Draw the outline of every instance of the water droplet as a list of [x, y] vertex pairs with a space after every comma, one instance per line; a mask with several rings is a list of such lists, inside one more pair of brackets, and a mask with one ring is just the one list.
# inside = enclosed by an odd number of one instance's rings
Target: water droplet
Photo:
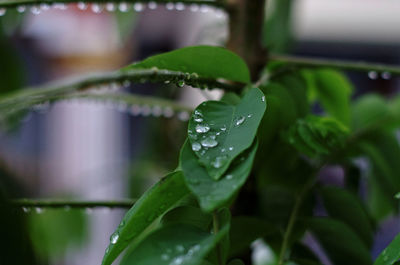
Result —
[[142, 12], [144, 9], [144, 5], [141, 3], [136, 3], [133, 5], [133, 9], [137, 12]]
[[252, 117], [252, 114], [248, 114], [247, 117], [250, 118]]
[[169, 258], [170, 258], [168, 254], [162, 254], [161, 257], [161, 259], [165, 261], [169, 260]]
[[25, 213], [29, 213], [31, 209], [28, 207], [22, 207], [23, 212]]
[[45, 3], [40, 4], [39, 6], [42, 11], [46, 11], [50, 10], [50, 5]]
[[245, 120], [245, 117], [243, 116], [241, 116], [237, 118], [235, 122], [235, 125], [238, 126], [242, 124]]
[[200, 76], [196, 73], [192, 73], [190, 76], [191, 79], [198, 79], [199, 77]]
[[224, 11], [219, 9], [218, 9], [214, 11], [216, 12], [215, 13], [216, 17], [222, 19], [226, 17], [226, 15]]
[[65, 4], [63, 3], [57, 3], [53, 5], [54, 9], [65, 10], [69, 7]]
[[136, 116], [140, 115], [141, 111], [141, 107], [138, 105], [133, 105], [130, 109], [130, 114], [134, 116]]
[[171, 118], [174, 114], [174, 112], [172, 108], [168, 107], [164, 108], [163, 112], [163, 116], [167, 118]]
[[226, 179], [229, 180], [231, 180], [233, 177], [233, 175], [229, 174], [230, 175], [226, 175]]
[[170, 2], [165, 5], [166, 9], [171, 11], [172, 10], [174, 9], [174, 3]]
[[35, 211], [38, 215], [39, 214], [43, 213], [44, 210], [43, 209], [39, 207], [35, 207]]
[[394, 197], [397, 199], [400, 199], [400, 192], [396, 193]]
[[129, 10], [129, 4], [125, 2], [121, 2], [118, 6], [118, 10], [121, 12], [128, 12]]
[[158, 9], [156, 8], [158, 7], [157, 3], [152, 1], [153, 2], [149, 2], [148, 4], [148, 8], [152, 10]]
[[182, 264], [184, 260], [182, 256], [179, 256], [175, 258], [170, 264], [171, 265], [180, 265]]
[[391, 77], [391, 73], [389, 72], [383, 72], [381, 75], [382, 79], [389, 80]]
[[210, 10], [208, 6], [206, 5], [201, 5], [200, 8], [200, 12], [203, 13], [208, 13]]
[[100, 13], [102, 12], [104, 7], [102, 7], [104, 6], [96, 3], [93, 3], [91, 6], [91, 8], [92, 12], [96, 13]]
[[220, 168], [224, 165], [227, 160], [227, 156], [222, 156], [220, 157], [216, 157], [216, 159], [211, 163], [214, 168]]
[[194, 112], [194, 115], [202, 117], [204, 115], [201, 113], [202, 112], [196, 109]]
[[231, 146], [231, 147], [228, 148], [229, 151], [231, 151], [235, 148]]
[[116, 244], [119, 238], [119, 234], [118, 232], [114, 232], [111, 236], [110, 239], [110, 243], [112, 244]]
[[32, 6], [30, 9], [30, 12], [35, 15], [39, 15], [41, 12], [40, 8], [36, 6]]
[[226, 150], [227, 149], [223, 148], [222, 147], [221, 152], [225, 152]]
[[176, 251], [180, 252], [184, 252], [185, 250], [184, 246], [182, 245], [177, 245], [176, 247]]
[[83, 2], [79, 2], [77, 5], [77, 6], [79, 10], [85, 10], [89, 7], [88, 6], [87, 4]]
[[152, 114], [154, 117], [158, 117], [161, 116], [162, 112], [162, 111], [161, 107], [157, 106], [154, 106], [152, 110]]
[[128, 105], [124, 102], [120, 102], [117, 106], [117, 110], [120, 112], [126, 112], [128, 107]]
[[203, 120], [203, 118], [199, 117], [193, 119], [195, 120], [193, 121], [198, 122], [202, 122]]
[[93, 209], [89, 207], [85, 208], [86, 215], [87, 214], [89, 215], [93, 213]]
[[185, 81], [183, 80], [181, 80], [177, 82], [177, 86], [183, 88], [181, 87], [185, 86]]
[[187, 121], [189, 118], [189, 113], [184, 111], [180, 112], [178, 114], [178, 119], [182, 121]]
[[105, 9], [109, 12], [114, 12], [116, 9], [116, 7], [114, 3], [107, 3]]
[[150, 106], [146, 105], [142, 106], [142, 113], [140, 113], [144, 116], [149, 116], [151, 114], [151, 110]]
[[22, 6], [17, 6], [16, 10], [17, 10], [18, 13], [24, 13], [26, 10], [26, 6], [20, 5]]
[[175, 9], [179, 11], [181, 11], [185, 10], [185, 5], [181, 2], [179, 2], [175, 4]]
[[108, 254], [110, 249], [108, 246], [105, 250], [105, 253]]
[[210, 148], [214, 147], [218, 145], [218, 142], [214, 139], [210, 138], [212, 137], [208, 137], [206, 138], [201, 141], [201, 145], [204, 147]]
[[222, 131], [226, 131], [226, 129], [227, 129], [225, 125], [219, 129]]
[[368, 77], [373, 80], [376, 80], [378, 77], [378, 73], [375, 71], [372, 71], [368, 72]]
[[199, 151], [201, 148], [201, 144], [200, 144], [196, 142], [195, 141], [192, 145], [192, 150], [195, 151]]
[[210, 129], [210, 127], [206, 124], [199, 124], [197, 125], [196, 125], [195, 129], [197, 133], [205, 133], [209, 131]]
[[217, 131], [216, 136], [219, 136], [221, 133], [222, 132], [218, 132]]
[[262, 96], [261, 100], [263, 101], [261, 102], [265, 102], [265, 96]]
[[190, 5], [190, 11], [193, 12], [198, 12], [199, 10], [199, 5], [197, 4], [194, 4]]
[[120, 228], [124, 226], [125, 226], [125, 220], [122, 220], [118, 227]]

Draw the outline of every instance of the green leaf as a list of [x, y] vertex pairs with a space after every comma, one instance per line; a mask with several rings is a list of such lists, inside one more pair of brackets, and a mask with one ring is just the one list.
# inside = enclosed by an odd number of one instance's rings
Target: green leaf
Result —
[[[229, 231], [229, 220], [228, 222], [222, 223], [217, 233], [212, 234], [196, 227], [184, 224], [173, 224], [162, 227], [151, 234], [145, 239], [131, 252], [127, 255], [121, 263], [121, 265], [129, 265], [133, 264], [138, 265], [168, 265], [172, 264], [189, 265], [195, 265], [204, 263], [203, 261], [206, 257], [217, 245], [217, 244], [227, 236]], [[222, 213], [222, 214], [228, 210], [224, 209]]]
[[328, 117], [322, 117], [310, 115], [303, 119], [298, 119], [289, 129], [284, 135], [287, 141], [292, 145], [300, 152], [312, 157], [320, 155], [329, 155], [333, 151], [343, 147], [348, 133], [348, 129], [335, 119]]
[[245, 264], [242, 260], [238, 259], [235, 259], [231, 261], [227, 264], [230, 265], [245, 265]]
[[186, 224], [194, 226], [204, 230], [208, 231], [211, 225], [212, 219], [212, 215], [204, 212], [200, 209], [196, 207], [190, 206], [182, 206], [175, 208], [165, 214], [162, 219], [162, 224], [165, 225], [175, 223]]
[[352, 129], [363, 129], [368, 128], [379, 125], [383, 121], [390, 118], [390, 113], [387, 104], [383, 98], [379, 95], [371, 94], [367, 94], [356, 101], [352, 106]]
[[21, 60], [16, 56], [17, 52], [15, 51], [10, 43], [7, 43], [7, 39], [2, 36], [0, 31], [0, 57], [3, 63], [0, 64], [0, 80], [2, 80], [0, 83], [0, 94], [2, 94], [19, 89], [21, 88], [24, 82], [24, 72], [22, 68]]
[[147, 191], [143, 195], [125, 215], [117, 229], [110, 237], [110, 243], [103, 258], [102, 265], [110, 265], [127, 246], [136, 239], [160, 216], [167, 211], [172, 206], [177, 203], [180, 199], [189, 193], [189, 192], [185, 185], [181, 170], [168, 175]]
[[318, 69], [313, 71], [314, 75], [315, 83], [315, 93], [318, 99], [326, 111], [335, 118], [343, 123], [343, 124], [348, 125], [350, 124], [350, 96], [353, 90], [353, 88], [351, 84], [343, 74], [337, 71], [330, 69]]
[[233, 105], [218, 101], [206, 101], [199, 105], [195, 110], [189, 122], [188, 130], [191, 147], [199, 159], [199, 163], [206, 168], [209, 175], [215, 179], [219, 179], [226, 171], [233, 160], [252, 145], [257, 132], [258, 127], [266, 109], [265, 96], [259, 89], [254, 87], [249, 90], [241, 101], [237, 105]]
[[353, 229], [364, 242], [368, 247], [371, 247], [373, 240], [373, 229], [371, 221], [368, 216], [366, 211], [359, 198], [353, 194], [341, 188], [333, 187], [325, 187], [320, 190], [320, 194], [322, 195], [324, 205], [330, 216], [343, 222]]
[[198, 159], [192, 149], [188, 140], [187, 139], [182, 148], [180, 158], [180, 164], [184, 174], [186, 184], [193, 193], [198, 199], [202, 209], [209, 212], [222, 206], [229, 202], [244, 184], [250, 172], [257, 148], [257, 142], [253, 143], [252, 147], [245, 152], [234, 161], [224, 177], [217, 180], [212, 179], [204, 168], [199, 164]]
[[356, 264], [361, 265], [368, 265], [372, 264], [370, 254], [367, 247], [354, 231], [344, 223], [328, 218], [311, 218], [306, 221], [306, 223], [321, 244], [333, 263], [337, 265], [352, 265]]
[[240, 254], [244, 250], [249, 249], [252, 242], [259, 238], [272, 234], [279, 231], [276, 226], [259, 218], [247, 216], [240, 216], [232, 218], [230, 234], [231, 244], [229, 255], [230, 257], [234, 257]]
[[376, 260], [375, 259], [374, 265], [391, 265], [397, 263], [397, 262], [400, 258], [400, 234], [398, 234], [393, 240], [380, 254]]
[[194, 46], [192, 47], [187, 47], [150, 57], [141, 62], [125, 67], [125, 69], [149, 69], [156, 66], [159, 69], [163, 69], [183, 72], [191, 74], [196, 74], [203, 77], [215, 79], [219, 78], [244, 83], [250, 83], [250, 75], [246, 63], [236, 54], [222, 47], [204, 46]]

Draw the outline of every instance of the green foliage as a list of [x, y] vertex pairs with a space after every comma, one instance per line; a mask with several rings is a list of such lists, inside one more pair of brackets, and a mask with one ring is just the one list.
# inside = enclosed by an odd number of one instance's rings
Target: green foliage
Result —
[[375, 259], [374, 265], [388, 265], [397, 264], [399, 259], [400, 259], [400, 250], [399, 252], [400, 246], [400, 235], [397, 235], [393, 240], [380, 254], [376, 260]]

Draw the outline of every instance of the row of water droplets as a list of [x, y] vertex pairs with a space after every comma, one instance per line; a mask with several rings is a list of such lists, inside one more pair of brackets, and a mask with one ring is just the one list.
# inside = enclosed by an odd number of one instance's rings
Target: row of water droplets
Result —
[[[124, 12], [134, 11], [137, 12], [141, 12], [147, 9], [150, 10], [155, 10], [159, 7], [158, 3], [152, 1], [147, 3], [142, 3], [138, 2], [133, 4], [125, 2], [117, 3], [110, 2], [105, 4], [95, 3], [90, 4], [83, 2], [78, 2], [76, 6], [80, 10], [84, 11], [86, 10], [90, 10], [95, 13], [100, 13], [104, 11], [113, 12], [117, 11]], [[227, 17], [223, 10], [205, 5], [200, 5], [195, 3], [188, 5], [181, 2], [169, 2], [164, 5], [164, 9], [171, 11], [175, 10], [178, 11], [183, 11], [188, 10], [192, 12], [208, 13], [211, 12], [215, 13], [216, 17], [221, 18]], [[62, 10], [68, 10], [68, 5], [64, 3], [56, 3], [52, 4], [46, 3], [42, 3], [42, 4], [30, 6], [22, 5], [16, 7], [17, 12], [22, 13], [29, 11], [33, 14], [37, 15], [43, 12], [51, 9]], [[5, 15], [7, 10], [5, 7], [0, 7], [0, 16]]]
[[369, 71], [368, 74], [368, 78], [372, 80], [376, 80], [380, 77], [385, 80], [390, 80], [392, 76], [391, 73], [386, 71], [379, 74], [377, 71]]
[[[74, 208], [74, 209], [78, 210], [78, 209], [82, 210], [87, 214], [92, 214], [95, 209], [101, 211], [105, 213], [109, 213], [112, 210], [117, 208], [114, 207], [105, 206], [103, 207], [92, 207]], [[22, 207], [21, 208], [22, 212], [28, 214], [33, 213], [37, 214], [41, 214], [45, 213], [48, 208], [47, 207], [30, 207], [24, 206]], [[53, 210], [57, 210], [70, 211], [72, 208], [71, 206], [67, 205], [66, 206], [57, 208], [49, 208], [49, 209]]]

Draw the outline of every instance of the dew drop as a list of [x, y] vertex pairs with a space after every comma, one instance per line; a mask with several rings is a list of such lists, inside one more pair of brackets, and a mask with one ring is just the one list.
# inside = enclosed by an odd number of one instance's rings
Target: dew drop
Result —
[[193, 119], [195, 120], [193, 121], [198, 122], [202, 122], [203, 120], [203, 118], [199, 117]]
[[183, 87], [185, 86], [185, 81], [183, 80], [181, 80], [177, 82], [177, 86], [182, 88]]
[[211, 163], [214, 168], [221, 168], [225, 163], [227, 159], [227, 156], [222, 156], [220, 157], [216, 157], [216, 159]]
[[389, 72], [383, 72], [381, 75], [382, 79], [389, 80], [391, 77], [391, 73]]
[[189, 113], [185, 111], [181, 111], [183, 112], [179, 112], [178, 115], [178, 119], [182, 121], [188, 121], [190, 116], [189, 117]]
[[141, 111], [141, 107], [138, 105], [133, 105], [130, 109], [130, 114], [134, 116], [136, 116], [140, 115]]
[[400, 192], [396, 193], [394, 197], [397, 199], [400, 199]]
[[196, 125], [195, 129], [197, 133], [205, 133], [209, 131], [210, 129], [210, 127], [206, 124], [199, 124], [197, 125]]
[[376, 80], [378, 77], [378, 73], [375, 71], [372, 71], [368, 72], [368, 77], [372, 80]]
[[0, 16], [4, 16], [6, 13], [6, 9], [4, 8], [0, 8]]
[[171, 265], [180, 265], [182, 264], [184, 260], [182, 256], [179, 256], [175, 258], [170, 264]]
[[43, 209], [39, 207], [35, 207], [35, 211], [38, 215], [39, 214], [43, 213], [44, 210]]
[[68, 7], [66, 4], [62, 3], [57, 3], [52, 6], [56, 9], [62, 10], [66, 10]]
[[152, 10], [158, 9], [156, 8], [158, 7], [157, 3], [152, 1], [153, 2], [149, 2], [148, 4], [148, 8]]
[[161, 259], [165, 261], [169, 260], [169, 258], [170, 258], [168, 254], [162, 254], [161, 257]]
[[176, 251], [180, 252], [184, 252], [185, 250], [184, 246], [182, 245], [177, 245], [176, 247]]
[[194, 112], [194, 115], [199, 116], [201, 116], [202, 118], [203, 114], [201, 113], [202, 112], [196, 109]]
[[108, 254], [110, 250], [110, 248], [108, 246], [105, 250], [105, 253]]
[[17, 6], [16, 10], [17, 10], [18, 13], [24, 13], [26, 10], [26, 6], [20, 5], [22, 6]]
[[150, 107], [148, 105], [144, 105], [143, 107], [142, 105], [142, 115], [145, 116], [149, 116], [151, 113], [152, 112]]
[[238, 126], [242, 124], [245, 120], [245, 117], [243, 116], [241, 116], [237, 118], [235, 122], [235, 125]]
[[219, 129], [222, 131], [226, 131], [226, 129], [227, 129], [225, 125]]
[[126, 112], [128, 107], [128, 105], [124, 102], [120, 102], [117, 106], [117, 110], [120, 112]]
[[233, 177], [233, 175], [229, 174], [227, 176], [226, 174], [226, 179], [229, 180], [231, 180]]
[[152, 109], [152, 115], [155, 117], [160, 117], [162, 113], [162, 111], [161, 107], [157, 106], [154, 106]]
[[133, 6], [134, 10], [137, 12], [142, 12], [144, 9], [144, 5], [141, 3], [135, 3]]
[[174, 3], [168, 2], [170, 3], [166, 3], [165, 7], [166, 9], [171, 11], [172, 10], [174, 9]]
[[198, 74], [194, 72], [194, 74], [193, 72], [190, 76], [191, 79], [198, 79], [199, 77], [199, 75]]
[[30, 12], [35, 15], [39, 15], [41, 12], [40, 8], [36, 6], [32, 6], [30, 9]]
[[26, 207], [22, 207], [23, 212], [25, 213], [29, 213], [30, 212], [30, 208]]
[[200, 12], [203, 13], [208, 13], [210, 9], [209, 8], [209, 7], [205, 5], [201, 5], [200, 8]]
[[175, 4], [175, 9], [179, 11], [181, 11], [185, 10], [185, 5], [181, 2], [179, 2]]
[[247, 117], [250, 118], [252, 117], [252, 114], [248, 114]]
[[226, 149], [225, 148], [221, 148], [221, 151], [222, 153], [226, 151]]
[[119, 234], [118, 232], [114, 232], [111, 236], [110, 239], [110, 243], [112, 244], [116, 244], [119, 238]]
[[167, 118], [171, 118], [174, 114], [174, 112], [172, 108], [168, 107], [166, 107], [163, 111], [163, 116]]
[[77, 6], [79, 10], [85, 10], [89, 7], [88, 6], [87, 4], [83, 2], [79, 2], [77, 5]]
[[201, 141], [201, 145], [204, 147], [210, 148], [214, 147], [218, 145], [218, 142], [214, 139], [210, 138], [212, 137], [208, 137], [206, 138]]
[[116, 9], [116, 7], [114, 3], [107, 3], [105, 9], [109, 12], [114, 12]]
[[199, 10], [200, 9], [198, 4], [194, 4], [190, 5], [190, 11], [193, 12], [198, 12]]
[[228, 148], [229, 151], [231, 151], [235, 148], [231, 146], [231, 147]]
[[261, 102], [265, 102], [265, 96], [262, 96], [261, 100], [263, 101]]
[[118, 10], [121, 12], [128, 12], [129, 10], [129, 4], [125, 2], [121, 2], [118, 6]]
[[50, 5], [45, 3], [40, 4], [39, 6], [42, 11], [46, 11], [50, 10]]
[[201, 144], [196, 142], [195, 141], [192, 145], [192, 150], [195, 151], [199, 151], [201, 148]]

